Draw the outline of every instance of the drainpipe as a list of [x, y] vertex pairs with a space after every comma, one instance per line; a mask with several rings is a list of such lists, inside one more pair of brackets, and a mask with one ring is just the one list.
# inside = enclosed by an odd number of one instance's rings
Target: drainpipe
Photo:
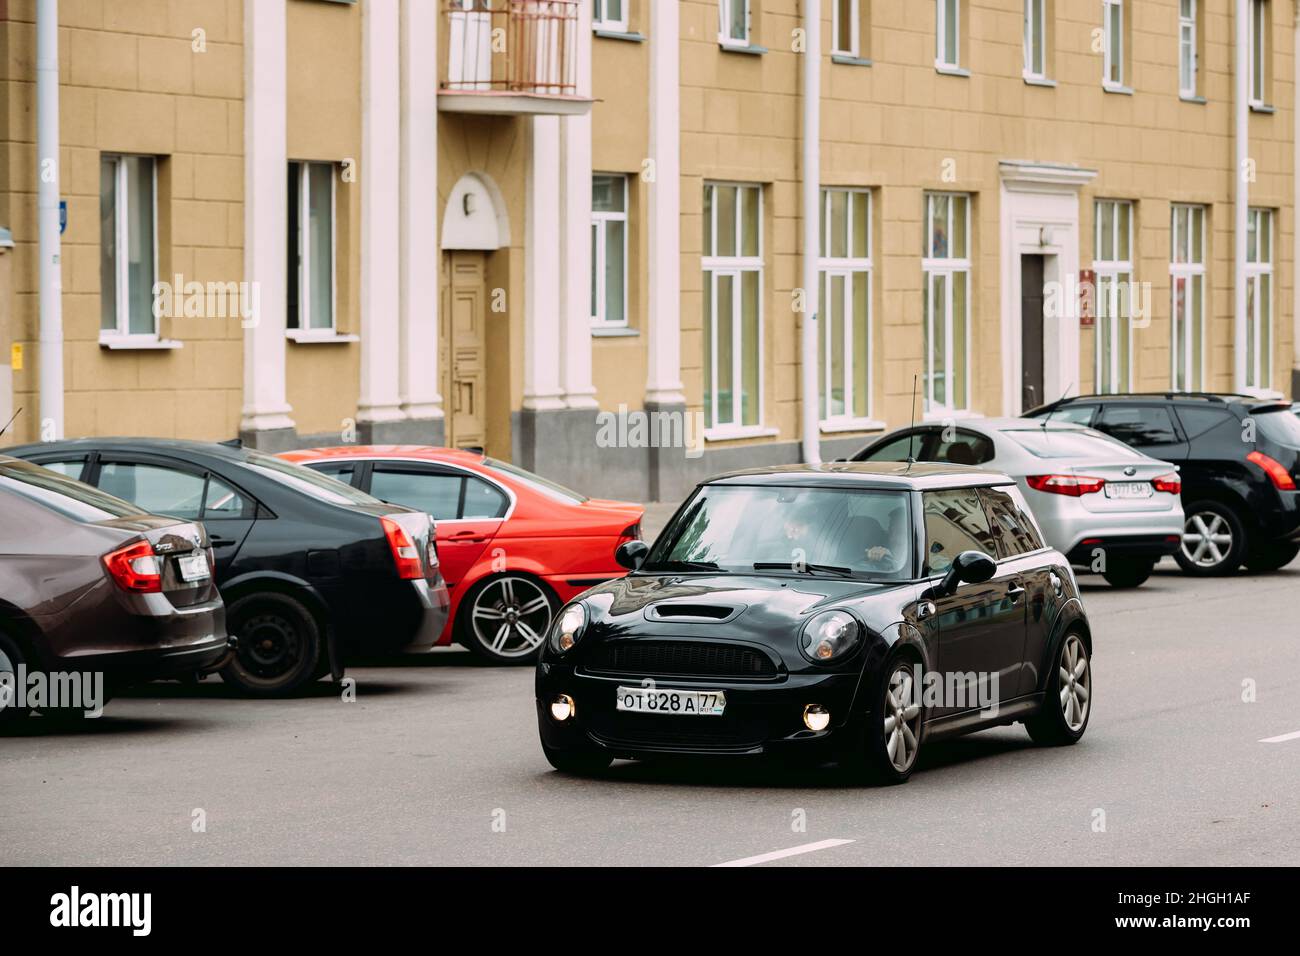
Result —
[[1246, 386], [1248, 361], [1252, 358], [1247, 355], [1247, 318], [1246, 273], [1249, 189], [1245, 173], [1248, 156], [1249, 82], [1249, 0], [1236, 0], [1235, 155], [1235, 193], [1234, 222], [1235, 242], [1234, 269], [1234, 377], [1233, 386], [1235, 391], [1243, 392]]
[[803, 62], [803, 281], [805, 309], [801, 332], [802, 457], [806, 463], [820, 463], [820, 446], [818, 333], [819, 289], [818, 259], [820, 243], [820, 130], [821, 4], [815, 0], [803, 0], [806, 46]]
[[39, 246], [39, 409], [41, 438], [55, 440], [64, 436], [63, 387], [63, 328], [61, 304], [61, 239], [59, 229], [59, 82], [58, 59], [58, 0], [37, 0], [37, 54], [36, 59]]

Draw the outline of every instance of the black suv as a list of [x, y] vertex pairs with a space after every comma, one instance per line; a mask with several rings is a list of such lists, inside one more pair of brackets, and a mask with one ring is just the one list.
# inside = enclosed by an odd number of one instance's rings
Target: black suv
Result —
[[1195, 575], [1233, 574], [1243, 563], [1252, 571], [1274, 571], [1290, 563], [1300, 552], [1300, 422], [1288, 402], [1263, 400], [1236, 394], [1166, 393], [1097, 395], [1068, 398], [1028, 411], [1025, 416], [1071, 421], [1093, 427], [1156, 458], [1178, 464], [1182, 480], [1182, 499], [1186, 520], [1182, 545], [1175, 557], [1184, 572]]

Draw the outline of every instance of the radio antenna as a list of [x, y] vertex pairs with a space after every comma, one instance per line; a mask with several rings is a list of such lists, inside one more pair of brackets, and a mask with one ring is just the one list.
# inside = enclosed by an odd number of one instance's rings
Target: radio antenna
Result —
[[1042, 428], [1045, 432], [1052, 416], [1059, 406], [1059, 404], [1065, 400], [1071, 390], [1075, 387], [1074, 383], [1071, 383], [1049, 410], [1042, 423]]
[[916, 461], [914, 454], [915, 426], [915, 409], [917, 394], [918, 376], [914, 374], [913, 392], [911, 398], [911, 404], [909, 412], [910, 418], [908, 452], [908, 457], [907, 462], [909, 469]]
[[23, 409], [20, 406], [11, 417], [8, 422], [6, 422], [3, 428], [0, 428], [0, 437], [6, 432], [16, 419]]

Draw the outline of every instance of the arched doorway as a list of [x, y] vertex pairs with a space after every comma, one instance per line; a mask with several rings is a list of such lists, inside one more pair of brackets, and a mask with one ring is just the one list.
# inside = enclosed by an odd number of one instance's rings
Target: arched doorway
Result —
[[481, 173], [467, 173], [455, 184], [443, 214], [441, 245], [442, 332], [440, 343], [441, 388], [445, 403], [446, 444], [450, 447], [485, 449], [489, 446], [490, 409], [488, 383], [494, 370], [489, 368], [489, 315], [501, 309], [493, 300], [499, 297], [489, 288], [490, 256], [497, 250], [510, 246], [509, 223], [502, 197], [491, 177]]

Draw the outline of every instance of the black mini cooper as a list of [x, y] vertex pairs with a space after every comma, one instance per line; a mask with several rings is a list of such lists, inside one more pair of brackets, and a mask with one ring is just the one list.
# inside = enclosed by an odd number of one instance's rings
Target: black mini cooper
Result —
[[742, 471], [706, 482], [682, 505], [651, 549], [638, 540], [621, 545], [618, 558], [632, 573], [587, 591], [555, 617], [536, 675], [536, 700], [542, 749], [554, 768], [573, 773], [598, 773], [616, 757], [638, 759], [659, 755], [783, 753], [839, 762], [889, 783], [908, 779], [924, 742], [1021, 721], [1039, 743], [1072, 744], [1085, 733], [1091, 708], [1091, 633], [1071, 569], [1063, 555], [1047, 546], [1014, 482], [1006, 476], [943, 464], [839, 463]]

